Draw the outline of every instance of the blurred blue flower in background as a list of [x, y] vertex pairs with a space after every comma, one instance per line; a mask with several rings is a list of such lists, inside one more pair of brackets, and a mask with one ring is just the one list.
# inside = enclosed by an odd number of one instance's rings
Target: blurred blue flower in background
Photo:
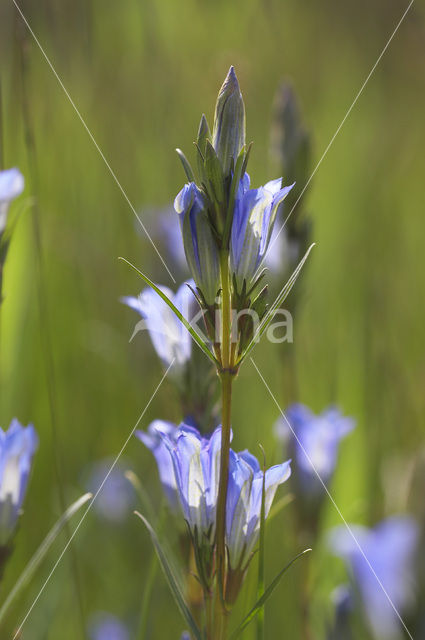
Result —
[[0, 430], [0, 545], [4, 546], [9, 542], [15, 528], [25, 495], [33, 456], [38, 446], [38, 438], [33, 426], [23, 427], [18, 420], [13, 419], [7, 431]]
[[174, 208], [171, 206], [160, 211], [156, 217], [159, 232], [164, 239], [168, 250], [175, 264], [179, 269], [188, 273], [188, 269], [184, 247], [179, 219], [175, 214]]
[[275, 425], [275, 432], [278, 438], [287, 448], [289, 455], [293, 458], [294, 478], [296, 473], [297, 489], [304, 494], [312, 494], [323, 493], [323, 487], [317, 475], [316, 471], [325, 484], [331, 480], [336, 466], [340, 440], [353, 430], [355, 425], [354, 420], [343, 416], [337, 408], [329, 408], [319, 415], [315, 415], [309, 408], [301, 404], [293, 404], [286, 411], [287, 420], [280, 416]]
[[3, 232], [6, 225], [8, 208], [11, 201], [22, 193], [24, 186], [24, 178], [18, 169], [13, 168], [4, 171], [0, 171], [0, 234]]
[[90, 640], [130, 640], [130, 634], [126, 626], [116, 617], [105, 612], [99, 612], [93, 616], [89, 624], [89, 636]]
[[170, 505], [173, 510], [178, 507], [178, 500], [177, 487], [174, 470], [171, 460], [169, 450], [164, 441], [164, 435], [168, 436], [170, 441], [174, 442], [178, 434], [177, 426], [173, 423], [160, 420], [154, 420], [149, 426], [146, 432], [140, 430], [136, 431], [136, 435], [145, 446], [150, 449], [154, 456], [157, 464], [160, 479], [165, 494]]
[[[396, 611], [403, 616], [414, 603], [415, 591], [415, 559], [419, 538], [419, 528], [415, 521], [407, 516], [395, 516], [383, 521], [373, 529], [357, 525], [349, 525], [353, 535], [343, 526], [334, 529], [329, 536], [329, 545], [332, 552], [345, 560], [351, 570], [354, 581], [360, 596], [362, 606], [375, 638], [389, 640], [399, 638], [401, 633], [401, 624]], [[368, 560], [364, 558], [359, 546]]]
[[250, 189], [250, 179], [246, 172], [240, 183], [236, 198], [231, 235], [231, 267], [241, 291], [245, 279], [248, 287], [263, 261], [269, 245], [277, 212], [280, 205], [293, 186], [281, 188], [282, 178], [276, 179], [257, 189]]
[[335, 610], [335, 616], [332, 628], [327, 636], [328, 640], [352, 640], [351, 617], [354, 607], [354, 600], [352, 590], [349, 586], [344, 584], [339, 586], [332, 592], [331, 597]]
[[[190, 334], [170, 308], [154, 290], [147, 288], [137, 297], [122, 297], [122, 302], [139, 313], [143, 320], [138, 322], [131, 339], [140, 331], [147, 329], [154, 347], [164, 366], [168, 367], [174, 360], [174, 370], [179, 371], [191, 357], [192, 341]], [[193, 280], [180, 286], [175, 295], [169, 288], [163, 286], [159, 287], [168, 297], [187, 320], [191, 320], [196, 312], [197, 305], [196, 300], [188, 285], [194, 286]]]
[[110, 471], [113, 461], [112, 459], [106, 459], [93, 464], [90, 470], [90, 474], [87, 483], [87, 489], [95, 495], [104, 481], [102, 488], [93, 504], [93, 508], [99, 516], [113, 523], [118, 523], [123, 521], [128, 515], [133, 507], [134, 499], [134, 492], [130, 483], [124, 475], [125, 469], [124, 465], [117, 465]]

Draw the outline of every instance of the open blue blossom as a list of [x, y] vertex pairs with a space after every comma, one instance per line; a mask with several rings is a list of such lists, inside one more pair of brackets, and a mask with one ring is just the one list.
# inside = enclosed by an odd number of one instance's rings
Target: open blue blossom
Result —
[[[229, 479], [226, 518], [226, 531], [230, 568], [245, 569], [257, 542], [259, 534], [263, 479], [264, 474], [256, 458], [246, 450], [236, 454], [231, 449], [229, 464]], [[269, 468], [265, 473], [265, 516], [268, 516], [277, 488], [291, 476], [290, 460]]]
[[344, 525], [332, 531], [329, 542], [332, 552], [345, 559], [351, 570], [367, 618], [374, 635], [377, 639], [394, 640], [400, 637], [400, 621], [394, 608], [403, 616], [413, 603], [415, 591], [415, 567], [414, 563], [419, 539], [419, 531], [416, 523], [411, 517], [395, 516], [383, 521], [372, 530], [361, 526], [350, 525], [352, 536]]
[[315, 415], [309, 408], [301, 404], [292, 404], [286, 412], [287, 422], [283, 417], [279, 418], [275, 426], [275, 430], [278, 437], [288, 448], [289, 453], [293, 458], [294, 467], [296, 471], [297, 488], [302, 494], [313, 495], [323, 492], [323, 487], [317, 475], [317, 473], [326, 485], [331, 479], [336, 466], [340, 440], [346, 436], [354, 427], [354, 422], [351, 418], [345, 417], [335, 408], [329, 408], [319, 415]]
[[202, 193], [195, 183], [191, 182], [185, 185], [176, 197], [174, 203], [175, 210], [179, 216], [185, 252], [190, 271], [198, 288], [202, 293], [207, 305], [213, 305], [220, 286], [219, 263], [218, 249], [208, 217], [207, 207]]
[[0, 427], [0, 546], [4, 546], [9, 542], [16, 526], [26, 491], [33, 456], [38, 444], [38, 439], [33, 426], [23, 427], [15, 418], [11, 423], [8, 430], [4, 432]]
[[240, 290], [245, 279], [248, 286], [264, 260], [270, 241], [276, 216], [279, 206], [293, 186], [281, 188], [282, 179], [276, 179], [257, 189], [250, 189], [250, 179], [246, 172], [240, 183], [236, 199], [231, 234], [231, 243], [230, 247], [231, 266]]
[[89, 624], [89, 636], [90, 640], [130, 640], [130, 633], [126, 626], [116, 617], [108, 613], [100, 612], [93, 616]]
[[0, 234], [2, 233], [6, 225], [8, 209], [11, 201], [21, 194], [24, 188], [24, 178], [18, 169], [13, 168], [4, 171], [0, 171]]
[[[190, 334], [170, 308], [154, 290], [147, 288], [137, 297], [123, 297], [121, 301], [138, 312], [143, 319], [137, 324], [132, 337], [139, 331], [147, 329], [154, 347], [163, 364], [166, 368], [174, 361], [175, 369], [179, 370], [191, 358], [192, 340]], [[195, 298], [188, 285], [193, 285], [193, 280], [180, 286], [175, 295], [169, 288], [164, 286], [160, 288], [188, 321], [192, 318], [196, 304]]]
[[178, 433], [177, 426], [173, 423], [161, 420], [154, 420], [149, 426], [147, 432], [136, 430], [136, 436], [146, 447], [150, 449], [154, 456], [157, 464], [160, 479], [164, 492], [171, 507], [174, 511], [178, 506], [178, 500], [177, 487], [173, 465], [172, 465], [168, 446], [164, 443], [164, 436], [167, 436], [171, 442], [175, 442]]
[[[219, 475], [221, 436], [221, 427], [217, 428], [209, 438], [203, 438], [196, 429], [183, 424], [173, 429], [171, 424], [158, 421], [148, 429], [151, 433], [138, 436], [155, 454], [164, 488], [167, 492], [176, 487], [181, 510], [195, 541], [214, 545]], [[230, 449], [229, 468], [229, 481], [226, 510], [226, 542], [228, 550], [230, 567], [245, 570], [259, 537], [263, 473], [256, 458], [247, 451], [236, 453]], [[277, 487], [290, 477], [289, 461], [266, 470], [265, 484], [266, 494], [265, 511], [268, 515]], [[159, 439], [150, 440], [154, 429]], [[168, 459], [165, 453], [164, 444], [168, 452]]]

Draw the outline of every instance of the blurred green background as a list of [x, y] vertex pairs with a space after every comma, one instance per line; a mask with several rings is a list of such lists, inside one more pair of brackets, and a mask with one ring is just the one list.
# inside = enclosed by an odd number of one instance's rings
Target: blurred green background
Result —
[[[13, 558], [1, 589], [4, 596], [61, 511], [61, 491], [67, 505], [85, 490], [85, 478], [91, 463], [117, 455], [163, 374], [147, 335], [128, 343], [136, 318], [117, 301], [121, 295], [140, 292], [141, 282], [117, 257], [125, 256], [161, 284], [173, 285], [104, 163], [11, 0], [0, 0], [1, 151], [3, 167], [18, 166], [26, 177], [26, 191], [19, 203], [27, 205], [20, 217], [6, 266], [0, 349], [0, 423], [5, 429], [13, 416], [35, 425], [41, 438]], [[256, 361], [283, 407], [291, 400], [285, 359], [295, 354], [298, 398], [317, 411], [334, 402], [357, 420], [357, 428], [344, 443], [332, 492], [346, 519], [370, 524], [405, 507], [402, 486], [405, 469], [423, 444], [425, 412], [424, 257], [425, 224], [423, 219], [425, 23], [423, 5], [416, 1], [314, 177], [307, 204], [314, 221], [313, 239], [317, 244], [302, 282], [302, 303], [296, 318], [293, 351], [265, 343], [256, 348]], [[231, 63], [236, 68], [246, 104], [248, 139], [254, 141], [249, 170], [255, 186], [273, 177], [269, 154], [271, 111], [274, 94], [282, 78], [291, 78], [314, 141], [314, 164], [318, 161], [406, 7], [404, 2], [257, 0], [127, 0], [21, 1], [21, 8], [134, 207], [141, 212], [169, 205], [185, 179], [174, 150], [178, 145], [190, 153], [202, 111], [211, 121], [216, 94]], [[82, 600], [85, 619], [98, 609], [113, 612], [135, 629], [152, 552], [147, 533], [130, 512], [122, 525], [108, 525], [91, 511], [25, 625], [22, 637], [29, 640], [84, 638], [78, 600]], [[233, 423], [236, 449], [247, 447], [257, 453], [261, 441], [271, 462], [280, 459], [271, 428], [279, 412], [249, 362], [236, 383]], [[289, 573], [267, 606], [267, 637], [299, 638], [297, 585], [302, 571], [299, 564]], [[342, 564], [327, 554], [324, 541], [313, 553], [315, 605], [313, 611], [315, 638], [323, 639], [323, 625], [331, 614], [329, 594], [346, 576]], [[148, 638], [177, 638], [184, 627], [161, 574], [157, 575], [149, 614]], [[292, 532], [290, 508], [271, 521], [267, 534], [267, 578], [303, 548]], [[125, 449], [125, 464], [137, 473], [156, 504], [162, 494], [151, 454], [133, 437]], [[22, 619], [66, 541], [64, 533], [9, 616], [5, 639]], [[156, 417], [180, 421], [179, 406], [172, 386], [165, 381], [140, 424], [143, 429]], [[340, 520], [331, 504], [326, 507], [323, 532]], [[142, 213], [144, 224], [155, 235], [155, 216]], [[247, 583], [246, 603], [255, 596]]]

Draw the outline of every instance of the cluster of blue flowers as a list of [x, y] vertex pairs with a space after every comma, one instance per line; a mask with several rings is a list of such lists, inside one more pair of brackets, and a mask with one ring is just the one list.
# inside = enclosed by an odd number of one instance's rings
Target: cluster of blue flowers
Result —
[[[208, 546], [208, 557], [212, 559], [215, 536], [221, 440], [221, 427], [216, 428], [209, 438], [202, 437], [198, 430], [185, 424], [178, 427], [172, 423], [156, 420], [149, 427], [147, 433], [140, 431], [136, 435], [153, 453], [156, 459], [162, 484], [170, 505], [175, 512], [179, 508], [188, 526], [196, 548]], [[262, 499], [263, 479], [265, 487], [265, 514], [267, 518], [278, 486], [287, 480], [291, 473], [289, 461], [273, 466], [264, 473], [255, 457], [246, 450], [237, 453], [230, 449], [229, 466], [229, 481], [226, 510], [226, 543], [228, 551], [230, 569], [243, 574], [247, 568], [258, 540]], [[207, 584], [212, 582], [212, 565], [203, 568], [203, 576]]]
[[[135, 435], [155, 456], [162, 487], [173, 516], [185, 522], [193, 551], [197, 578], [206, 603], [213, 596], [226, 615], [234, 604], [259, 541], [262, 512], [267, 519], [278, 487], [288, 480], [294, 497], [296, 537], [311, 543], [317, 542], [322, 511], [336, 468], [341, 444], [354, 428], [355, 422], [332, 406], [318, 415], [302, 404], [292, 404], [274, 427], [285, 461], [265, 470], [248, 450], [236, 452], [230, 447], [233, 435], [230, 428], [230, 386], [238, 371], [254, 331], [250, 323], [237, 323], [235, 341], [229, 339], [231, 311], [255, 311], [261, 320], [266, 313], [267, 289], [264, 266], [272, 258], [268, 254], [277, 216], [288, 195], [296, 214], [287, 233], [275, 245], [297, 255], [309, 237], [309, 227], [298, 220], [303, 193], [291, 185], [283, 187], [280, 177], [258, 188], [251, 188], [247, 167], [250, 149], [245, 142], [245, 110], [236, 75], [232, 66], [218, 95], [212, 135], [204, 115], [201, 119], [197, 139], [196, 175], [184, 154], [178, 150], [188, 181], [175, 198], [174, 207], [180, 227], [184, 252], [191, 277], [175, 294], [165, 286], [159, 289], [190, 323], [201, 308], [204, 328], [222, 387], [223, 426], [204, 418], [202, 430], [199, 419], [190, 419], [194, 414], [183, 409], [183, 424], [157, 420]], [[412, 599], [412, 564], [418, 543], [418, 527], [410, 518], [390, 518], [373, 530], [353, 526], [332, 532], [332, 550], [346, 560], [357, 588], [341, 586], [336, 597], [336, 618], [331, 640], [349, 640], [352, 628], [351, 615], [357, 605], [362, 609], [375, 638], [396, 638], [401, 623], [393, 607], [406, 611]], [[193, 367], [194, 353], [190, 335], [165, 300], [148, 288], [138, 296], [122, 300], [142, 317], [134, 332], [147, 328], [153, 345], [164, 367], [171, 367], [180, 387], [189, 386], [187, 373], [190, 368], [202, 379], [198, 363]], [[309, 136], [300, 125], [293, 92], [285, 87], [280, 96], [279, 114], [292, 135], [279, 141], [286, 173], [291, 179], [301, 156], [308, 156]], [[225, 637], [220, 622], [207, 618], [206, 637]], [[172, 246], [181, 261], [181, 242]], [[177, 224], [166, 231], [173, 242]], [[225, 558], [219, 541], [222, 535]], [[292, 254], [286, 262], [295, 263]], [[303, 603], [305, 616], [309, 608]]]

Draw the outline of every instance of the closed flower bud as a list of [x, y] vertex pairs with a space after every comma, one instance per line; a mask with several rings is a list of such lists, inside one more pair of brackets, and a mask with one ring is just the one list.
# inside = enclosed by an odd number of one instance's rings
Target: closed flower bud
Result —
[[245, 109], [244, 104], [236, 74], [232, 65], [220, 90], [217, 100], [215, 112], [213, 132], [213, 146], [222, 165], [225, 176], [230, 174], [233, 159], [234, 164], [242, 148], [245, 144]]
[[207, 305], [213, 305], [220, 285], [219, 264], [219, 259], [217, 246], [209, 220], [207, 210], [202, 193], [193, 182], [185, 185], [175, 199], [174, 208], [179, 215], [186, 257], [192, 276]]

